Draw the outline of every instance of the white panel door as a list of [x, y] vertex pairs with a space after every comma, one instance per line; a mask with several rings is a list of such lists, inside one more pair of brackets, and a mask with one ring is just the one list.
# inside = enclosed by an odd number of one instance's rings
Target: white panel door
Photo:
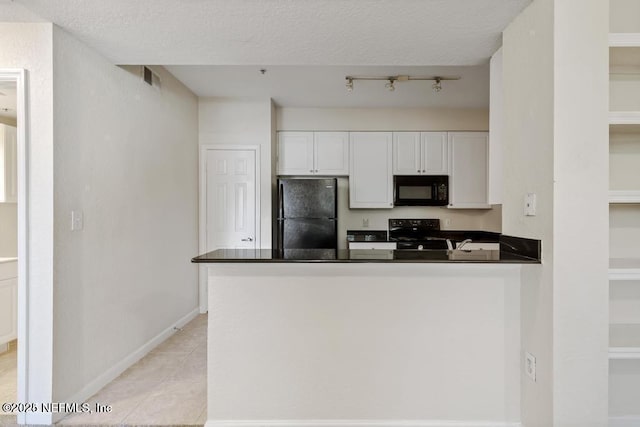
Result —
[[332, 175], [330, 176], [348, 175], [349, 171], [349, 139], [348, 132], [314, 132], [314, 173], [320, 175]]
[[0, 280], [0, 345], [16, 339], [17, 335], [17, 278], [10, 278], [12, 279]]
[[393, 132], [393, 175], [414, 175], [421, 174], [422, 170], [420, 132]]
[[430, 175], [447, 175], [449, 171], [448, 152], [448, 141], [446, 132], [421, 132], [422, 148], [422, 154], [423, 162], [422, 173]]
[[492, 207], [488, 204], [488, 132], [450, 132], [449, 137], [450, 163], [450, 208], [472, 208], [479, 209]]
[[314, 132], [279, 132], [278, 137], [278, 164], [277, 171], [278, 175], [310, 175], [314, 174]]
[[392, 141], [392, 132], [350, 132], [350, 159], [349, 190], [350, 208], [393, 208]]
[[220, 248], [235, 248], [252, 249], [256, 248], [256, 165], [255, 150], [242, 150], [210, 149], [206, 153], [206, 251], [210, 251]]

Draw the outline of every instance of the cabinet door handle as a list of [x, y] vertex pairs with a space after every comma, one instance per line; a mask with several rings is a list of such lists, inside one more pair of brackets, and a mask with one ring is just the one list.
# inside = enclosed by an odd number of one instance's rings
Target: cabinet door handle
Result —
[[244, 239], [241, 239], [241, 241], [246, 242], [252, 242], [253, 240], [253, 238], [252, 237], [248, 237]]
[[422, 170], [423, 173], [427, 172], [425, 171], [427, 170]]
[[309, 172], [313, 173], [313, 170], [309, 170]]
[[417, 173], [420, 173], [420, 170], [417, 170]]

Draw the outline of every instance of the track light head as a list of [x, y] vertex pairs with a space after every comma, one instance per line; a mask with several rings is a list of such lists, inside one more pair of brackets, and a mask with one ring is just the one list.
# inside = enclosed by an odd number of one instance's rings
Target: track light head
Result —
[[440, 92], [442, 89], [441, 78], [439, 77], [435, 77], [434, 79], [435, 81], [432, 86], [432, 89], [436, 92]]
[[389, 82], [385, 84], [385, 86], [389, 91], [393, 91], [395, 90], [394, 81], [393, 79], [389, 79], [388, 81]]
[[349, 77], [347, 77], [346, 80], [347, 80], [346, 87], [348, 92], [352, 92], [353, 90], [353, 79]]

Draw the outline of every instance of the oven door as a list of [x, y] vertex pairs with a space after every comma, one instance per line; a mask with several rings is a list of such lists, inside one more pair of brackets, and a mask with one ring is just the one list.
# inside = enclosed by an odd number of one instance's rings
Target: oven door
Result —
[[448, 176], [394, 176], [394, 206], [446, 206], [448, 203]]

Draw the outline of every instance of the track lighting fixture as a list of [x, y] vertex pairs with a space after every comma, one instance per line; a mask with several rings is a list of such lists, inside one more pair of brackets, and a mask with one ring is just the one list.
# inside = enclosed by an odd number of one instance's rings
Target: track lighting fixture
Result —
[[349, 77], [345, 78], [347, 79], [346, 87], [348, 92], [352, 92], [353, 90], [353, 79]]
[[436, 92], [440, 92], [442, 89], [441, 78], [437, 77], [436, 76], [435, 81], [432, 86], [432, 89]]
[[395, 91], [395, 82], [403, 82], [413, 80], [429, 80], [434, 81], [432, 88], [434, 92], [440, 92], [442, 89], [442, 81], [447, 80], [460, 80], [461, 76], [420, 76], [414, 77], [406, 75], [397, 75], [395, 76], [346, 76], [345, 78], [347, 82], [346, 85], [347, 91], [352, 92], [354, 88], [354, 80], [376, 80], [387, 81], [387, 83], [383, 86], [390, 91]]
[[393, 91], [395, 90], [394, 81], [393, 79], [389, 79], [388, 81], [389, 82], [385, 84], [385, 86], [389, 91]]

